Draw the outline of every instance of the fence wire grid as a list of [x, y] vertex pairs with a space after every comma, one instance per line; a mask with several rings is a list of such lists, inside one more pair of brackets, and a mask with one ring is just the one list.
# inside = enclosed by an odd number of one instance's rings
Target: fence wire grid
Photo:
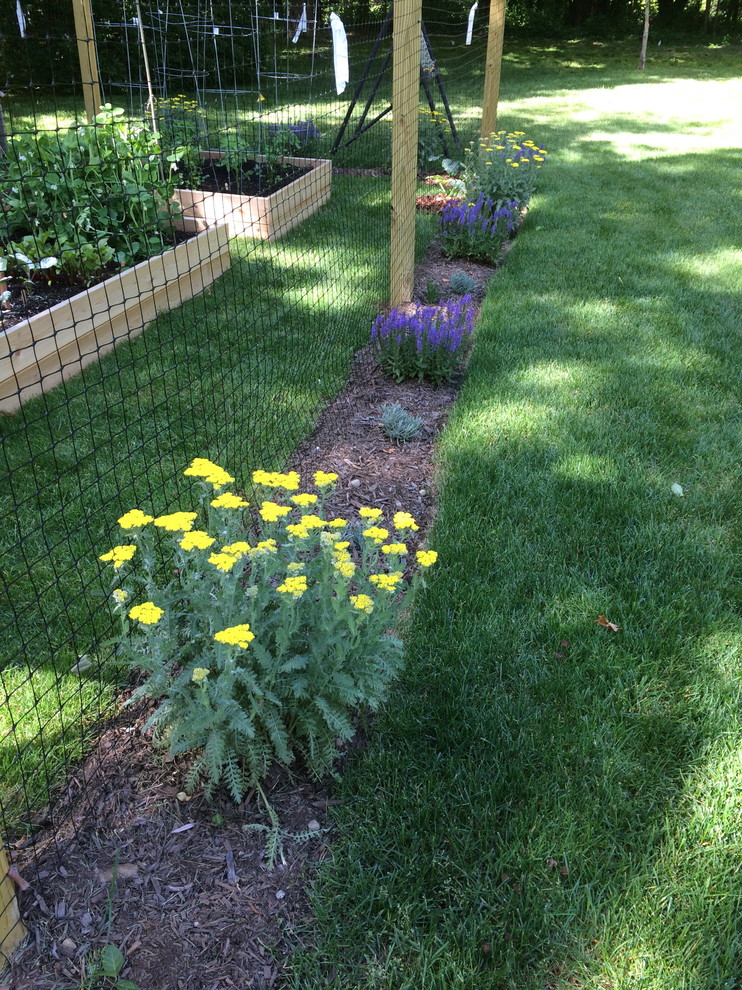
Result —
[[[255, 468], [280, 469], [346, 381], [354, 354], [368, 342], [371, 321], [389, 298], [390, 186], [392, 127], [392, 5], [372, 2], [308, 3], [93, 0], [89, 22], [75, 20], [72, 0], [6, 4], [0, 44], [0, 431], [2, 438], [2, 653], [0, 660], [0, 820], [9, 860], [22, 862], [25, 878], [71, 834], [69, 782], [103, 722], [117, 712], [126, 677], [107, 643], [113, 627], [107, 567], [98, 557], [122, 540], [116, 519], [135, 506], [159, 515], [188, 504], [190, 486], [182, 471], [194, 457], [209, 457], [245, 482]], [[420, 172], [436, 172], [475, 135], [477, 120], [461, 111], [481, 102], [481, 90], [467, 94], [460, 81], [485, 63], [486, 11], [478, 13], [467, 45], [469, 4], [424, 5], [420, 44], [419, 139], [405, 170], [414, 190]], [[288, 193], [272, 191], [288, 173], [295, 183]], [[418, 224], [418, 251], [433, 227]]]

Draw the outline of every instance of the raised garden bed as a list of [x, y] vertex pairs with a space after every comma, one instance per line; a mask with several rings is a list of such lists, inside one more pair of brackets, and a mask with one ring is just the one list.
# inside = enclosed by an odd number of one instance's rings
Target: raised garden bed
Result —
[[[307, 171], [270, 195], [242, 195], [229, 192], [217, 192], [200, 189], [177, 188], [175, 194], [175, 199], [184, 214], [177, 224], [185, 231], [202, 231], [216, 224], [226, 224], [230, 236], [245, 236], [259, 239], [276, 240], [315, 212], [331, 196], [332, 164], [331, 160], [291, 157], [278, 158], [280, 164], [294, 166]], [[218, 161], [222, 154], [218, 152], [202, 153], [204, 158]], [[265, 161], [263, 156], [255, 156], [257, 162]]]
[[118, 339], [135, 337], [159, 314], [168, 311], [200, 293], [230, 267], [229, 234], [226, 226], [210, 226], [202, 234], [120, 273], [36, 315], [0, 332], [0, 413], [12, 413], [19, 409], [23, 402], [78, 374], [83, 368], [112, 349]]

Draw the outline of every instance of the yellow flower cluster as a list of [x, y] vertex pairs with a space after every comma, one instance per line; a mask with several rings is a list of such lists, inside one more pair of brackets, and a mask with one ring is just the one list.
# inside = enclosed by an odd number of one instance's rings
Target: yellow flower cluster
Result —
[[226, 484], [232, 483], [235, 479], [219, 466], [208, 460], [203, 458], [195, 458], [184, 472], [184, 475], [198, 477], [211, 484], [216, 488], [222, 487]]
[[133, 607], [129, 612], [129, 617], [146, 625], [153, 625], [158, 623], [165, 611], [149, 601]]
[[186, 532], [190, 531], [197, 516], [197, 512], [189, 512], [182, 511], [160, 516], [154, 519], [154, 525], [171, 532]]
[[307, 578], [303, 575], [297, 575], [299, 576], [287, 577], [283, 583], [277, 587], [277, 591], [294, 596], [295, 598], [299, 598], [303, 593], [307, 591]]
[[321, 470], [314, 473], [313, 478], [314, 482], [317, 487], [324, 487], [332, 484], [338, 480], [338, 474], [325, 472]]
[[205, 680], [208, 676], [210, 672], [209, 668], [197, 667], [193, 669], [191, 680], [197, 683]]
[[370, 614], [373, 609], [373, 601], [370, 596], [363, 594], [359, 594], [354, 596], [350, 596], [350, 601], [357, 610]]
[[248, 543], [244, 541], [238, 541], [222, 547], [222, 552], [232, 555], [236, 557], [248, 553], [251, 549]]
[[352, 562], [350, 553], [348, 551], [349, 544], [346, 540], [334, 544], [333, 555], [333, 567], [344, 577], [348, 578], [352, 577], [356, 569], [355, 564]]
[[281, 518], [289, 514], [291, 510], [290, 507], [286, 507], [270, 501], [263, 501], [261, 506], [260, 513], [261, 518], [266, 522], [276, 522]]
[[348, 520], [338, 517], [328, 522], [327, 526], [331, 528], [344, 528], [347, 524]]
[[219, 570], [226, 572], [230, 571], [235, 564], [237, 563], [238, 557], [232, 554], [222, 552], [220, 553], [214, 553], [208, 557], [208, 561]]
[[154, 517], [145, 513], [138, 509], [132, 509], [117, 520], [122, 529], [127, 529], [140, 528], [153, 521]]
[[371, 520], [379, 520], [383, 514], [381, 508], [376, 508], [362, 507], [359, 511], [359, 515], [363, 518]]
[[304, 507], [312, 504], [316, 504], [318, 500], [318, 495], [307, 493], [302, 493], [302, 494], [291, 496], [291, 501], [297, 505]]
[[400, 512], [395, 513], [393, 520], [394, 527], [399, 531], [407, 529], [417, 531], [419, 528], [414, 519], [410, 513], [400, 511]]
[[250, 556], [253, 557], [263, 554], [277, 553], [278, 547], [276, 541], [272, 538], [259, 542], [256, 546], [250, 550]]
[[210, 537], [205, 531], [198, 530], [194, 530], [184, 534], [178, 544], [186, 551], [196, 549], [207, 549], [213, 545], [216, 541], [214, 537]]
[[303, 539], [309, 537], [309, 530], [300, 524], [290, 524], [285, 527], [287, 532], [292, 536], [298, 539]]
[[225, 492], [220, 495], [211, 501], [211, 506], [218, 508], [236, 508], [249, 507], [250, 503], [231, 492]]
[[380, 544], [389, 537], [389, 531], [383, 528], [373, 526], [363, 531], [363, 535], [369, 539], [373, 540], [376, 545]]
[[369, 581], [381, 590], [392, 592], [396, 589], [397, 584], [402, 580], [403, 572], [393, 572], [388, 574], [373, 574], [369, 576]]
[[112, 596], [117, 603], [122, 604], [129, 598], [129, 594], [126, 590], [122, 589], [116, 589], [112, 592]]
[[298, 489], [300, 482], [300, 478], [298, 473], [294, 471], [284, 474], [276, 472], [266, 472], [261, 470], [253, 471], [252, 478], [253, 483], [269, 487], [280, 487], [292, 491]]
[[250, 630], [249, 624], [240, 624], [232, 627], [229, 627], [214, 634], [214, 639], [219, 642], [225, 644], [238, 646], [244, 649], [248, 647], [250, 642], [256, 637]]
[[99, 557], [100, 560], [106, 562], [112, 562], [114, 569], [118, 569], [126, 562], [132, 559], [136, 551], [136, 545], [119, 545]]
[[324, 525], [324, 521], [318, 516], [314, 514], [308, 514], [301, 517], [299, 525], [300, 525], [309, 530], [322, 528]]
[[408, 552], [406, 544], [402, 543], [392, 543], [381, 546], [381, 549], [384, 554], [391, 555], [391, 554], [398, 555], [404, 555]]
[[437, 561], [438, 555], [436, 551], [430, 550], [416, 552], [416, 558], [419, 564], [423, 567], [429, 567]]

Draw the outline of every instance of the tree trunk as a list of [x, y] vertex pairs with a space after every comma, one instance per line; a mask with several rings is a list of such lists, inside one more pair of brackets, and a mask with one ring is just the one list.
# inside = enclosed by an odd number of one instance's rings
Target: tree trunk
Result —
[[651, 0], [645, 0], [644, 25], [640, 58], [638, 66], [638, 70], [643, 70], [645, 66], [650, 23], [650, 4]]

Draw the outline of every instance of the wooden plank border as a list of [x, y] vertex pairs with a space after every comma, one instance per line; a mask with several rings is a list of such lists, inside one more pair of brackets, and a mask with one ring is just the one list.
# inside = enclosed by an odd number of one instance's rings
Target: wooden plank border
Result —
[[122, 272], [75, 296], [0, 333], [0, 413], [16, 412], [23, 402], [46, 391], [74, 375], [112, 349], [119, 339], [136, 337], [158, 314], [166, 312], [199, 294], [230, 267], [229, 234], [224, 225], [211, 227], [194, 238]]

